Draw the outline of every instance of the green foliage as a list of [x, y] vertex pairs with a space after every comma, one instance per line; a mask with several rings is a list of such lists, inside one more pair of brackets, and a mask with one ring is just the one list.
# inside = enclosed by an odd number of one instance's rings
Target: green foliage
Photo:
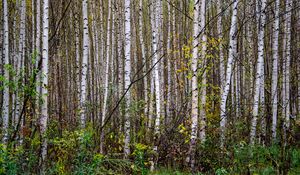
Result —
[[137, 143], [135, 146], [135, 150], [134, 150], [133, 154], [135, 158], [134, 166], [133, 167], [135, 174], [139, 174], [144, 175], [148, 174], [148, 169], [146, 167], [145, 156], [145, 152], [150, 149], [148, 146], [141, 143]]
[[[38, 162], [38, 155], [35, 148], [32, 145], [30, 148], [26, 149], [22, 146], [11, 147], [9, 144], [7, 148], [4, 144], [0, 144], [0, 174], [4, 174], [13, 175], [18, 174], [21, 172], [25, 172], [25, 171], [29, 174], [30, 174], [34, 173], [36, 168], [37, 168]], [[30, 140], [26, 140], [26, 142], [30, 143]]]
[[217, 175], [228, 175], [229, 174], [226, 169], [222, 167], [223, 168], [218, 168], [215, 173]]
[[218, 174], [222, 175], [227, 174], [260, 174], [265, 175], [278, 174], [282, 174], [283, 172], [287, 172], [290, 174], [300, 174], [300, 149], [295, 147], [289, 148], [284, 149], [278, 145], [266, 146], [256, 145], [252, 146], [243, 141], [237, 144], [231, 145], [233, 146], [228, 145], [227, 149], [223, 150], [218, 147], [213, 145], [214, 141], [208, 138], [204, 145], [200, 145], [198, 148], [200, 154], [205, 156], [199, 156], [198, 163], [203, 168], [202, 172], [209, 174]]
[[[48, 157], [53, 161], [49, 162], [48, 174], [79, 174], [77, 175], [86, 174], [126, 174], [127, 171], [131, 172], [133, 164], [127, 160], [109, 157], [98, 153], [93, 149], [97, 146], [94, 145], [93, 138], [95, 131], [90, 127], [85, 128], [87, 129], [83, 129], [72, 131], [64, 131], [61, 137], [57, 136], [49, 140], [49, 155], [55, 155], [52, 157]], [[52, 134], [48, 134], [48, 136]]]

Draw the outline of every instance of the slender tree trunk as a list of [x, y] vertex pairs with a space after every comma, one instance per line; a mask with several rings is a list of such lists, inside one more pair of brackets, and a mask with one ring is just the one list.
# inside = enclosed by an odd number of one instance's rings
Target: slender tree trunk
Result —
[[[104, 124], [106, 113], [107, 104], [109, 88], [109, 71], [111, 59], [111, 38], [111, 2], [112, 4], [111, 0], [109, 0], [108, 3], [108, 16], [107, 21], [108, 19], [107, 25], [107, 29], [106, 52], [105, 72], [105, 76], [104, 93], [104, 99], [103, 104], [102, 115], [101, 120], [102, 118], [102, 124]], [[103, 153], [104, 131], [103, 133], [103, 129], [101, 132], [100, 147], [100, 152]]]
[[[159, 53], [156, 53], [153, 60], [154, 72], [153, 76], [155, 88], [156, 110], [156, 115], [154, 131], [155, 137], [157, 137], [160, 133], [160, 129], [161, 111], [161, 94], [159, 74], [159, 68], [160, 64], [159, 64], [155, 66], [154, 64], [158, 62], [159, 57]], [[161, 10], [161, 1], [158, 1], [157, 3], [156, 10], [156, 14], [154, 14], [160, 18], [155, 18], [155, 21], [154, 21], [156, 24], [154, 29], [155, 31], [153, 34], [153, 51], [156, 52], [160, 43], [159, 44], [160, 40], [159, 37], [160, 37], [158, 33], [161, 29], [159, 28], [161, 25], [160, 12], [161, 14], [160, 8]], [[155, 148], [153, 149], [158, 149], [156, 148]]]
[[258, 54], [257, 67], [255, 84], [254, 99], [254, 103], [251, 123], [250, 134], [250, 143], [253, 144], [255, 143], [256, 132], [257, 122], [258, 113], [259, 107], [259, 103], [260, 95], [262, 95], [262, 91], [264, 90], [263, 82], [264, 74], [263, 70], [264, 64], [264, 36], [265, 24], [266, 14], [265, 10], [266, 4], [266, 0], [262, 0], [262, 3], [259, 8], [260, 13], [259, 18], [258, 37]]
[[[124, 80], [125, 83], [124, 92], [126, 92], [130, 85], [131, 81], [131, 32], [131, 14], [130, 16], [131, 10], [131, 0], [125, 0], [125, 64], [124, 75], [125, 73]], [[131, 95], [130, 90], [126, 93], [125, 98], [125, 103], [126, 107], [125, 112], [125, 124], [124, 128], [125, 132], [124, 149], [124, 158], [128, 158], [128, 157], [130, 153], [130, 123], [131, 125], [130, 118], [130, 109]]]
[[201, 50], [202, 66], [204, 70], [204, 72], [201, 78], [202, 78], [201, 91], [200, 89], [201, 98], [200, 115], [200, 140], [203, 144], [204, 143], [206, 136], [206, 114], [205, 110], [206, 102], [206, 86], [207, 82], [206, 75], [207, 77], [206, 64], [206, 59], [207, 41], [207, 37], [205, 32], [206, 30], [206, 25], [205, 27], [206, 22], [205, 18], [206, 18], [205, 14], [206, 10], [206, 0], [201, 0], [200, 20], [201, 30], [202, 34], [201, 45], [202, 46]]
[[275, 3], [275, 18], [273, 26], [273, 50], [273, 59], [272, 78], [272, 86], [271, 90], [272, 104], [272, 135], [273, 141], [277, 141], [276, 140], [277, 131], [276, 133], [277, 126], [277, 122], [278, 102], [278, 90], [277, 92], [278, 86], [278, 60], [279, 56], [278, 52], [279, 44], [278, 46], [279, 27], [280, 27], [279, 22], [279, 12], [280, 0], [276, 0]]
[[[36, 58], [35, 67], [38, 68], [38, 64], [40, 59], [41, 45], [41, 4], [41, 0], [37, 0], [36, 3], [36, 45], [36, 51], [35, 49], [36, 54]], [[38, 110], [38, 115], [40, 115], [40, 107], [41, 107], [40, 103], [41, 93], [40, 95], [41, 89], [40, 83], [41, 81], [41, 72], [38, 72], [36, 80], [37, 84], [36, 85], [36, 90], [37, 94], [36, 99], [36, 104], [35, 104]]]
[[283, 98], [284, 104], [284, 118], [285, 116], [284, 125], [284, 139], [285, 145], [287, 142], [287, 133], [290, 127], [290, 114], [291, 116], [290, 107], [290, 74], [291, 50], [291, 21], [292, 11], [291, 13], [292, 7], [292, 0], [286, 0], [286, 11], [285, 20], [286, 18], [285, 27], [285, 39], [286, 43], [285, 54], [284, 62], [285, 72], [283, 72], [284, 76], [283, 86], [285, 86], [285, 98]]
[[227, 113], [226, 108], [228, 93], [229, 95], [230, 86], [232, 71], [232, 69], [236, 55], [237, 50], [236, 46], [237, 42], [237, 18], [238, 4], [238, 0], [233, 0], [233, 11], [232, 15], [230, 33], [229, 38], [230, 36], [229, 47], [229, 55], [226, 68], [226, 76], [224, 85], [222, 89], [221, 96], [221, 103], [220, 107], [221, 113], [220, 120], [221, 134], [221, 147], [224, 147], [225, 137], [226, 132], [225, 128], [227, 117]]
[[[7, 0], [3, 0], [3, 13], [4, 19], [3, 17], [4, 37], [4, 41], [3, 45], [4, 45], [3, 51], [4, 55], [4, 76], [6, 81], [10, 80], [9, 79], [9, 72], [5, 67], [5, 65], [9, 65], [9, 32], [8, 11], [8, 7]], [[8, 136], [9, 116], [9, 88], [7, 84], [4, 84], [3, 95], [2, 113], [3, 123], [3, 135], [2, 142], [5, 144], [7, 144]]]
[[[26, 42], [26, 20], [26, 1], [24, 0], [21, 1], [20, 12], [21, 16], [20, 20], [20, 24], [19, 43], [19, 49], [18, 58], [17, 63], [18, 61], [17, 71], [16, 69], [17, 74], [21, 73], [21, 70], [22, 68], [25, 64], [25, 52], [26, 46], [25, 48]], [[17, 97], [20, 95], [16, 95], [16, 115], [18, 118], [21, 108], [21, 104], [20, 106], [21, 100], [21, 99]], [[20, 139], [20, 143], [24, 142], [23, 141], [23, 137], [21, 132]], [[21, 120], [21, 129], [23, 126], [23, 117]], [[22, 78], [20, 83], [23, 84], [24, 78], [23, 80]]]
[[192, 62], [191, 67], [193, 76], [192, 77], [191, 85], [192, 97], [191, 119], [192, 123], [191, 128], [191, 134], [190, 147], [189, 154], [187, 158], [187, 162], [190, 162], [190, 165], [192, 170], [194, 169], [195, 161], [196, 142], [197, 138], [198, 128], [198, 54], [199, 40], [198, 36], [200, 33], [201, 24], [199, 21], [200, 1], [195, 1], [194, 8], [193, 30], [193, 43], [192, 58]]
[[166, 102], [166, 120], [165, 124], [167, 125], [170, 124], [171, 120], [171, 116], [172, 98], [171, 99], [172, 93], [171, 95], [172, 82], [171, 77], [172, 79], [171, 65], [171, 61], [172, 57], [171, 50], [172, 41], [171, 38], [172, 34], [171, 27], [172, 17], [171, 10], [171, 6], [169, 2], [168, 5], [168, 27], [167, 44], [167, 56], [168, 54], [167, 61], [167, 92], [166, 97], [167, 95]]
[[[80, 65], [80, 31], [79, 26], [80, 28], [79, 21], [79, 15], [77, 14], [76, 16], [77, 20], [75, 22], [75, 50], [76, 68], [76, 91], [77, 89], [76, 95], [77, 103], [80, 104], [81, 96], [81, 84]], [[76, 113], [76, 117], [78, 114], [79, 113]]]
[[41, 156], [42, 160], [42, 174], [46, 173], [45, 172], [47, 149], [47, 139], [45, 136], [47, 128], [48, 114], [48, 50], [49, 27], [49, 1], [47, 0], [43, 0], [43, 27], [42, 48], [42, 66], [41, 70], [44, 76], [42, 78], [42, 85], [41, 93], [43, 100], [41, 111], [40, 125], [41, 129], [42, 141], [41, 153], [43, 154]]
[[[154, 65], [158, 62], [159, 58], [159, 53], [157, 53], [158, 46], [160, 45], [159, 33], [157, 32], [161, 31], [160, 26], [161, 28], [161, 7], [162, 3], [161, 0], [157, 1], [152, 1], [151, 8], [151, 19], [152, 39], [152, 47], [154, 56], [153, 57], [153, 61], [152, 66], [154, 66], [153, 78], [155, 91], [155, 96], [156, 116], [154, 126], [154, 145], [153, 150], [156, 154], [158, 149], [157, 143], [160, 133], [160, 128], [161, 112], [161, 94], [159, 74], [159, 70], [160, 64]], [[153, 161], [155, 162], [151, 162], [151, 171], [153, 171], [156, 163], [156, 160]]]
[[[35, 14], [36, 16], [35, 11], [35, 2], [36, 1], [32, 0], [31, 4], [32, 10], [31, 8], [32, 12], [31, 10], [32, 16], [32, 25], [31, 23], [32, 27], [32, 51], [30, 52], [34, 53], [35, 51], [35, 40], [36, 36], [34, 35], [36, 35], [35, 31], [36, 33], [35, 28], [35, 18], [36, 18]], [[32, 70], [32, 67], [31, 68]]]
[[[222, 19], [223, 15], [220, 15], [218, 18], [217, 23], [218, 33], [218, 37], [220, 41], [219, 46], [219, 66], [220, 84], [220, 88], [222, 89], [224, 85], [225, 79], [225, 67], [224, 65], [225, 63], [223, 49], [223, 36], [222, 23]], [[220, 14], [222, 12], [223, 4], [223, 0], [219, 0], [217, 1], [218, 3], [217, 10], [217, 14]]]
[[84, 128], [86, 123], [86, 113], [87, 91], [87, 74], [88, 67], [89, 47], [89, 38], [88, 19], [88, 0], [82, 0], [82, 4], [83, 22], [83, 49], [82, 68], [82, 76], [81, 80], [82, 84], [81, 85], [81, 97], [80, 101], [81, 106], [80, 123], [82, 128]]
[[[141, 53], [143, 66], [144, 66], [143, 71], [145, 74], [146, 70], [146, 63], [145, 46], [143, 34], [143, 4], [143, 0], [140, 0], [139, 3], [139, 37], [141, 48]], [[143, 79], [144, 89], [144, 101], [145, 105], [144, 110], [144, 116], [147, 116], [148, 110], [148, 102], [149, 104], [148, 95], [148, 83], [147, 76]]]

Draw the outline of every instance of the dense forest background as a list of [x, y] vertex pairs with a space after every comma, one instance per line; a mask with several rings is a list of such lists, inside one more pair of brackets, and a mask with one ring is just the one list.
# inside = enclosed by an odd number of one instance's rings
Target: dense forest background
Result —
[[0, 7], [0, 73], [0, 109], [1, 113], [0, 174], [192, 174], [300, 174], [300, 0], [52, 0], [2, 0]]

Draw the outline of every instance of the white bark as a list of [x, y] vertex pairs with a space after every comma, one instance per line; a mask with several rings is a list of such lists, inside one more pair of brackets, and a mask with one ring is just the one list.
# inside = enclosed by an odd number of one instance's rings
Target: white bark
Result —
[[[129, 88], [131, 81], [130, 77], [131, 73], [131, 20], [130, 16], [131, 6], [131, 0], [125, 0], [125, 67], [124, 74], [125, 74], [124, 78], [125, 88], [124, 86], [125, 91]], [[126, 158], [129, 156], [130, 152], [130, 112], [130, 108], [131, 96], [130, 91], [128, 91], [125, 96], [126, 109], [125, 110], [125, 124], [124, 128], [125, 132], [124, 157]]]
[[[161, 7], [162, 3], [161, 0], [157, 1], [152, 1], [150, 9], [151, 11], [151, 20], [152, 40], [152, 51], [154, 55], [153, 58], [152, 66], [155, 66], [153, 72], [152, 77], [154, 85], [155, 95], [156, 116], [154, 126], [154, 142], [153, 151], [156, 153], [158, 149], [157, 142], [160, 134], [161, 110], [161, 95], [159, 71], [160, 64], [154, 65], [158, 62], [159, 58], [159, 53], [156, 53], [159, 45], [160, 44], [159, 33], [161, 26]], [[153, 171], [156, 163], [156, 160], [152, 160], [150, 164], [151, 164], [150, 170]]]
[[119, 63], [118, 67], [119, 71], [118, 79], [119, 89], [119, 97], [120, 99], [124, 92], [124, 65], [123, 67], [124, 61], [124, 54], [122, 50], [122, 49], [124, 45], [124, 38], [125, 40], [124, 31], [124, 26], [122, 20], [123, 22], [122, 14], [122, 10], [118, 10], [120, 11], [118, 17], [118, 28], [119, 26], [118, 35], [118, 53]]
[[192, 100], [191, 115], [191, 119], [192, 123], [191, 126], [191, 136], [189, 152], [190, 152], [187, 158], [187, 162], [190, 162], [191, 168], [192, 169], [194, 169], [195, 159], [196, 142], [197, 138], [198, 128], [198, 70], [198, 54], [199, 40], [198, 36], [200, 32], [201, 24], [199, 21], [200, 1], [195, 1], [194, 8], [193, 29], [193, 42], [192, 59], [191, 70], [193, 75], [191, 81]]
[[81, 92], [81, 83], [80, 66], [80, 40], [79, 36], [80, 38], [79, 21], [79, 15], [77, 15], [77, 19], [75, 23], [75, 46], [76, 58], [75, 56], [76, 62], [76, 79], [77, 99], [80, 104]]
[[264, 73], [263, 69], [264, 65], [264, 36], [265, 24], [266, 14], [265, 10], [266, 4], [266, 0], [262, 0], [262, 3], [260, 7], [259, 23], [258, 38], [258, 53], [257, 68], [255, 77], [256, 77], [255, 83], [254, 98], [254, 104], [253, 108], [251, 125], [250, 132], [250, 143], [253, 144], [255, 143], [256, 132], [257, 122], [258, 113], [259, 105], [259, 101], [260, 95], [264, 89], [263, 83]]
[[[20, 12], [20, 24], [19, 43], [19, 49], [17, 62], [17, 66], [16, 73], [19, 74], [24, 64], [25, 56], [26, 34], [25, 36], [26, 32], [26, 1], [24, 0], [21, 1]], [[19, 117], [20, 110], [21, 106], [20, 107], [21, 99], [18, 98], [18, 94], [16, 97], [16, 109], [15, 107], [16, 112], [16, 116]], [[21, 133], [20, 138], [20, 143], [22, 143], [23, 142], [22, 135]], [[21, 129], [23, 126], [23, 118], [21, 121]], [[22, 78], [21, 82], [22, 84], [24, 80]]]
[[275, 18], [273, 26], [273, 49], [272, 47], [273, 53], [273, 58], [272, 77], [272, 86], [271, 90], [272, 104], [272, 137], [274, 142], [276, 139], [277, 131], [276, 133], [277, 126], [277, 122], [278, 102], [278, 91], [277, 93], [278, 85], [278, 60], [279, 56], [278, 52], [279, 44], [278, 46], [279, 27], [280, 27], [279, 22], [279, 10], [280, 0], [276, 0], [275, 3]]
[[80, 119], [81, 127], [83, 128], [85, 127], [86, 119], [86, 108], [87, 88], [87, 77], [89, 49], [89, 40], [88, 21], [88, 0], [82, 0], [82, 4], [83, 22], [83, 49], [82, 68], [82, 74], [81, 83], [82, 81], [81, 88], [81, 100], [80, 98], [81, 110]]
[[[139, 37], [141, 48], [142, 62], [144, 67], [143, 68], [144, 71], [142, 72], [146, 73], [146, 62], [145, 47], [144, 40], [143, 35], [144, 37], [143, 30], [143, 0], [140, 0], [139, 3]], [[144, 111], [144, 116], [147, 116], [148, 110], [149, 99], [148, 98], [148, 80], [146, 75], [143, 80], [144, 86], [144, 104], [145, 102]]]
[[237, 34], [236, 36], [237, 28], [237, 18], [238, 4], [238, 0], [234, 0], [233, 3], [233, 10], [231, 22], [229, 47], [229, 57], [227, 62], [226, 71], [226, 76], [224, 85], [221, 92], [221, 103], [220, 108], [221, 113], [220, 117], [221, 117], [220, 121], [221, 133], [221, 147], [224, 147], [225, 137], [225, 126], [227, 118], [226, 113], [226, 109], [227, 99], [230, 88], [232, 69], [236, 55], [237, 50], [236, 46], [237, 42]]
[[[109, 87], [109, 71], [111, 60], [111, 44], [111, 23], [111, 2], [112, 4], [111, 0], [109, 0], [108, 3], [108, 15], [107, 32], [106, 49], [106, 53], [105, 72], [105, 76], [104, 93], [104, 97], [102, 113], [101, 121], [103, 126], [105, 120], [106, 114], [107, 102]], [[100, 152], [103, 153], [103, 142], [104, 134], [102, 130], [101, 135], [100, 148]]]
[[42, 147], [42, 170], [45, 170], [45, 163], [47, 152], [47, 138], [45, 138], [46, 130], [47, 130], [48, 112], [48, 61], [48, 48], [49, 28], [49, 2], [48, 0], [44, 0], [43, 5], [43, 27], [42, 48], [42, 66], [41, 70], [44, 76], [42, 78], [42, 86], [41, 93], [43, 100], [40, 122], [41, 132], [42, 138], [43, 136]]
[[285, 57], [286, 57], [284, 62], [285, 63], [284, 67], [285, 66], [284, 78], [285, 94], [284, 104], [285, 114], [285, 123], [284, 121], [285, 133], [290, 127], [290, 113], [291, 115], [290, 108], [290, 71], [291, 51], [291, 18], [292, 12], [291, 14], [292, 6], [292, 0], [286, 0], [286, 12], [285, 33], [286, 40]]
[[[2, 108], [3, 114], [2, 112], [3, 122], [3, 131], [2, 129], [3, 135], [2, 141], [5, 145], [7, 143], [8, 135], [9, 114], [9, 88], [6, 84], [5, 87], [3, 90], [3, 103]], [[8, 11], [8, 7], [7, 0], [3, 0], [3, 11], [4, 19], [3, 17], [4, 37], [4, 41], [3, 45], [4, 45], [3, 51], [4, 55], [4, 65], [8, 65], [9, 63], [9, 34]], [[9, 73], [7, 69], [4, 69], [4, 76], [7, 82], [9, 79]]]
[[[202, 86], [200, 91], [201, 97], [200, 116], [200, 134], [199, 132], [201, 142], [204, 143], [206, 135], [206, 130], [205, 132], [206, 126], [206, 114], [205, 110], [206, 100], [206, 83], [207, 85], [206, 72], [205, 70], [202, 76]], [[205, 14], [206, 10], [206, 0], [201, 0], [200, 20], [201, 31], [202, 33], [201, 46], [202, 46], [201, 51], [201, 56], [203, 68], [206, 69], [206, 59], [207, 41], [207, 37], [205, 33], [205, 27], [206, 22], [205, 18], [206, 18]]]
[[265, 109], [265, 83], [264, 66], [261, 67], [262, 76], [260, 86], [260, 91], [259, 89], [260, 93], [259, 98], [260, 98], [261, 114], [261, 130], [260, 140], [262, 142], [264, 142], [264, 140], [261, 140], [262, 139], [265, 137], [266, 133], [266, 126]]
[[171, 22], [172, 18], [171, 13], [171, 6], [169, 2], [168, 4], [168, 28], [167, 45], [167, 53], [168, 57], [167, 60], [167, 91], [166, 108], [166, 125], [168, 125], [171, 121], [171, 103], [172, 105], [171, 98], [171, 89], [172, 85], [171, 74], [172, 74], [171, 69], [171, 60], [172, 56], [171, 51], [171, 43], [172, 45], [171, 36]]
[[[36, 52], [36, 64], [35, 66], [37, 70], [38, 66], [38, 63], [40, 59], [41, 40], [41, 24], [40, 26], [41, 20], [41, 7], [40, 0], [37, 0], [36, 3], [36, 21]], [[36, 91], [38, 94], [36, 98], [38, 99], [36, 104], [39, 110], [40, 107], [39, 104], [39, 99], [40, 97], [38, 96], [41, 89], [40, 83], [41, 81], [41, 73], [39, 72], [37, 76], [36, 83], [37, 81], [36, 87]]]
[[[157, 136], [159, 135], [160, 131], [161, 110], [161, 94], [159, 72], [159, 64], [158, 64], [154, 67], [153, 80], [154, 78], [155, 94], [156, 114], [154, 130], [154, 134]], [[161, 25], [160, 12], [161, 14], [160, 8], [161, 10], [161, 1], [158, 1], [156, 5], [157, 5], [155, 11], [156, 9], [155, 17], [151, 22], [156, 24], [153, 25], [152, 23], [152, 35], [153, 41], [152, 39], [153, 48], [153, 52], [156, 52], [159, 44], [159, 33]], [[159, 56], [159, 55], [157, 52], [154, 56], [153, 63], [153, 65], [158, 62]], [[153, 148], [156, 149], [158, 148]]]

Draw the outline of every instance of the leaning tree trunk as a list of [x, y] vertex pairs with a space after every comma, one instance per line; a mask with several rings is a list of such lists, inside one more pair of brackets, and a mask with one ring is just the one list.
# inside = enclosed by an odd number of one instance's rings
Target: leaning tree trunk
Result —
[[264, 63], [264, 36], [265, 24], [266, 14], [265, 10], [266, 4], [266, 0], [263, 0], [261, 5], [259, 9], [260, 13], [259, 17], [258, 36], [258, 57], [257, 64], [256, 77], [255, 84], [254, 99], [253, 114], [251, 122], [250, 135], [250, 143], [253, 144], [255, 143], [256, 132], [259, 103], [259, 97], [262, 92], [260, 91], [264, 91], [263, 81], [264, 75], [263, 69]]
[[[105, 77], [104, 92], [104, 96], [103, 105], [101, 121], [103, 126], [104, 122], [106, 116], [107, 104], [109, 88], [109, 71], [111, 59], [110, 60], [111, 54], [111, 45], [110, 47], [111, 41], [111, 20], [111, 0], [109, 0], [108, 3], [108, 13], [107, 32], [106, 49], [106, 53], [105, 72]], [[100, 145], [100, 152], [103, 153], [104, 131], [103, 133], [103, 129], [101, 132]]]
[[221, 102], [220, 107], [221, 113], [220, 117], [221, 137], [221, 147], [224, 147], [225, 137], [225, 132], [226, 132], [225, 128], [227, 117], [227, 113], [226, 109], [227, 99], [230, 87], [231, 77], [232, 73], [232, 69], [236, 55], [237, 50], [236, 46], [237, 42], [237, 18], [238, 4], [238, 0], [233, 0], [233, 11], [232, 15], [230, 32], [229, 51], [229, 55], [227, 63], [226, 72], [225, 82], [221, 92]]

